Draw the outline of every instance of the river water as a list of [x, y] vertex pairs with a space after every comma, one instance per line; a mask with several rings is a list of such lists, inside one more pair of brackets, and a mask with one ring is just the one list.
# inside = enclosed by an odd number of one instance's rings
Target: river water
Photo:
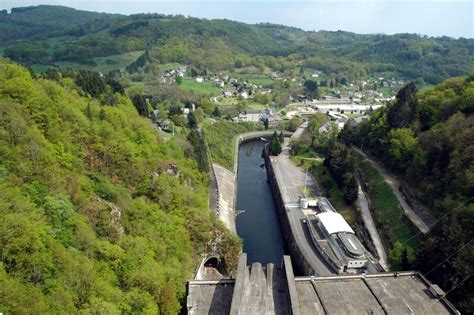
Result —
[[281, 229], [270, 185], [267, 181], [267, 175], [262, 152], [265, 142], [260, 140], [256, 140], [241, 144], [239, 151], [239, 158], [237, 188], [237, 209], [246, 211], [237, 217], [236, 221], [237, 233], [243, 240], [243, 250], [247, 255], [248, 264], [255, 262], [259, 262], [263, 264], [272, 263], [278, 266], [280, 265], [284, 254], [284, 244], [282, 236]]

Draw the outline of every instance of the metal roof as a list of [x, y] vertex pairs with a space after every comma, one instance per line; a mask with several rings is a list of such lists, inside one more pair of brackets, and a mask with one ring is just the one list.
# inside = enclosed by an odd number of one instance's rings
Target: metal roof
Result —
[[341, 241], [347, 252], [350, 256], [358, 258], [364, 255], [365, 250], [361, 243], [360, 242], [354, 234], [341, 233], [338, 236]]
[[325, 213], [321, 213], [316, 216], [327, 232], [327, 233], [331, 235], [332, 234], [341, 232], [354, 233], [352, 229], [342, 216], [338, 213], [334, 212], [323, 212]]

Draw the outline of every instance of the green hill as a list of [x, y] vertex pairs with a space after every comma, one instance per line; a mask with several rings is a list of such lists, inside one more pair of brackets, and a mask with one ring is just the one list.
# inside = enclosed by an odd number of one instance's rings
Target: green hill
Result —
[[184, 292], [184, 281], [191, 277], [210, 240], [215, 237], [217, 249], [226, 242], [238, 252], [240, 244], [211, 218], [207, 209], [208, 175], [199, 172], [195, 161], [186, 157], [182, 149], [171, 140], [164, 142], [147, 120], [140, 117], [129, 98], [106, 87], [106, 95], [91, 98], [70, 78], [58, 78], [58, 82], [32, 78], [26, 68], [0, 60], [0, 309], [6, 314], [74, 314], [78, 312], [113, 314], [127, 313], [174, 314], [179, 311]]
[[[474, 127], [474, 74], [466, 78], [460, 77], [447, 80], [433, 88], [418, 91], [413, 83], [408, 84], [398, 92], [397, 99], [388, 106], [375, 111], [368, 121], [355, 128], [345, 127], [340, 136], [341, 140], [363, 147], [397, 175], [416, 197], [425, 204], [432, 216], [436, 218], [430, 226], [432, 230], [422, 241], [415, 264], [403, 268], [415, 268], [420, 270], [449, 293], [448, 297], [464, 313], [469, 313], [473, 309], [474, 299], [471, 293], [474, 282], [472, 277], [473, 271], [474, 231], [472, 227], [474, 222]], [[385, 231], [390, 233], [394, 220], [386, 223]], [[408, 239], [398, 248], [403, 252], [403, 247], [409, 245]]]
[[3, 30], [0, 33], [0, 42], [5, 43], [9, 43], [36, 38], [42, 38], [50, 36], [56, 36], [60, 34], [75, 33], [79, 35], [85, 26], [111, 19], [120, 15], [83, 11], [61, 6], [45, 5], [34, 6], [18, 8], [12, 8], [10, 15], [5, 10], [0, 12], [0, 28]]
[[133, 51], [148, 50], [145, 54], [129, 67], [130, 71], [135, 72], [144, 67], [145, 72], [153, 71], [146, 66], [172, 62], [187, 64], [212, 70], [228, 70], [237, 65], [253, 65], [261, 69], [267, 67], [277, 71], [287, 71], [296, 67], [305, 66], [321, 70], [331, 76], [344, 76], [352, 80], [372, 76], [382, 76], [409, 79], [417, 79], [422, 83], [436, 84], [449, 77], [470, 74], [474, 69], [474, 39], [444, 37], [436, 38], [411, 34], [383, 35], [363, 35], [346, 32], [309, 32], [281, 25], [269, 24], [248, 24], [226, 20], [211, 20], [159, 14], [136, 14], [128, 16], [111, 15], [81, 11], [55, 6], [38, 6], [40, 7], [17, 8], [10, 14], [3, 13], [0, 17], [0, 32], [3, 36], [3, 43], [8, 44], [4, 51], [5, 56], [26, 64], [53, 64], [63, 61], [95, 66], [94, 58], [122, 54]]

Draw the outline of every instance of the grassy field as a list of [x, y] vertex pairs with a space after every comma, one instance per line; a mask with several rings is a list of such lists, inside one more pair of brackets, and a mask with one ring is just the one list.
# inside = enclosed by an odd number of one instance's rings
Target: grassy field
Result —
[[[321, 80], [326, 80], [327, 78], [327, 77], [324, 73], [320, 73], [318, 78], [312, 78], [311, 75], [317, 70], [312, 68], [307, 67], [303, 67], [304, 72], [304, 76], [305, 76], [310, 79]], [[297, 66], [293, 68], [293, 72], [297, 74], [298, 76], [300, 73], [300, 66]]]
[[196, 79], [190, 78], [183, 78], [183, 82], [180, 86], [183, 90], [188, 91], [194, 92], [203, 95], [218, 95], [221, 93], [218, 87], [211, 83], [207, 82], [199, 83], [194, 80]]
[[165, 64], [160, 64], [159, 67], [161, 71], [174, 70], [178, 69], [181, 65], [180, 63], [169, 63]]
[[[56, 62], [55, 65], [62, 68], [84, 69], [89, 70], [101, 72], [105, 73], [117, 69], [124, 69], [128, 65], [138, 58], [144, 51], [136, 51], [122, 54], [114, 55], [103, 57], [99, 57], [93, 58], [97, 65], [95, 66], [86, 65], [73, 62], [64, 61]], [[51, 67], [48, 65], [36, 64], [31, 67], [36, 71], [41, 72]]]
[[357, 165], [361, 172], [368, 188], [372, 211], [379, 230], [389, 250], [389, 260], [393, 268], [400, 264], [399, 258], [394, 258], [398, 255], [396, 252], [397, 245], [407, 249], [408, 255], [413, 256], [419, 246], [419, 240], [414, 234], [409, 224], [403, 216], [402, 212], [399, 207], [399, 203], [390, 186], [385, 182], [383, 178], [371, 164], [365, 160], [361, 160], [359, 155]]
[[235, 145], [234, 141], [236, 136], [246, 132], [255, 130], [256, 128], [251, 126], [251, 124], [236, 123], [222, 120], [210, 125], [204, 126], [205, 132], [210, 154], [213, 161], [220, 164], [229, 170], [233, 171]]
[[274, 80], [270, 77], [266, 75], [261, 74], [241, 73], [239, 75], [240, 79], [244, 80], [250, 83], [252, 83], [257, 85], [261, 85], [265, 87], [270, 87], [274, 84], [273, 83]]
[[217, 104], [217, 105], [222, 106], [234, 106], [238, 104], [240, 104], [246, 108], [249, 109], [261, 110], [265, 108], [265, 105], [255, 102], [252, 100], [240, 100], [236, 97], [229, 97], [225, 98], [223, 97], [221, 98], [220, 98]]

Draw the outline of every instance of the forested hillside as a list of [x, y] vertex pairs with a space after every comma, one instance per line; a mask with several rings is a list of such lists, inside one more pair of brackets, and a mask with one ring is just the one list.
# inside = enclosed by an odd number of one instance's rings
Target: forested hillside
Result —
[[344, 142], [354, 144], [373, 154], [404, 181], [437, 219], [432, 227], [432, 231], [422, 243], [415, 263], [412, 267], [420, 270], [447, 292], [450, 300], [456, 303], [460, 310], [471, 313], [474, 308], [473, 281], [474, 230], [474, 75], [467, 78], [452, 78], [433, 88], [419, 91], [412, 82], [400, 90], [395, 101], [389, 106], [374, 112], [370, 120], [356, 128], [346, 127], [339, 137]]
[[[240, 251], [239, 242], [210, 216], [207, 209], [208, 175], [199, 171], [195, 161], [185, 156], [182, 149], [171, 141], [164, 142], [146, 119], [140, 117], [129, 98], [105, 83], [92, 97], [90, 86], [80, 80], [81, 76], [57, 77], [55, 81], [32, 77], [28, 69], [1, 60], [0, 67], [0, 310], [5, 314], [58, 314], [91, 313], [118, 314], [122, 313], [177, 314], [185, 291], [184, 281], [192, 276], [202, 253], [212, 250]], [[213, 238], [212, 248], [207, 248]]]
[[20, 40], [24, 40], [62, 35], [74, 35], [79, 36], [85, 32], [86, 28], [90, 28], [91, 26], [119, 16], [111, 14], [82, 11], [66, 7], [45, 5], [39, 5], [30, 7], [12, 8], [10, 15], [6, 10], [0, 11], [0, 20], [2, 31], [0, 34], [0, 41], [3, 43], [12, 43]]
[[4, 55], [16, 61], [31, 65], [53, 65], [65, 61], [94, 67], [94, 58], [121, 54], [134, 51], [145, 51], [128, 70], [135, 72], [140, 68], [150, 72], [157, 64], [176, 62], [209, 69], [214, 71], [252, 65], [262, 70], [267, 67], [277, 71], [287, 71], [301, 65], [321, 70], [328, 74], [357, 79], [372, 75], [392, 76], [415, 80], [424, 83], [435, 84], [452, 76], [467, 75], [474, 70], [474, 39], [433, 38], [411, 34], [385, 35], [362, 35], [346, 32], [306, 32], [299, 29], [273, 24], [248, 24], [226, 20], [211, 20], [156, 14], [140, 14], [121, 16], [92, 13], [54, 6], [41, 6], [13, 9], [11, 14], [4, 13], [0, 15], [0, 30], [3, 35]]

